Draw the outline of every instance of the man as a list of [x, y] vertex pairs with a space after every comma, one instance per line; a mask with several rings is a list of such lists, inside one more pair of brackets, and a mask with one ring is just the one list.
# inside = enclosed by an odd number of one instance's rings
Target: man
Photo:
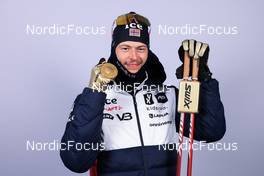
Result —
[[[163, 67], [154, 53], [150, 50], [149, 39], [150, 23], [146, 18], [131, 11], [130, 13], [120, 16], [115, 21], [116, 25], [113, 31], [112, 37], [111, 54], [107, 62], [112, 64], [117, 68], [118, 73], [111, 84], [111, 79], [105, 78], [99, 70], [106, 63], [101, 61], [92, 71], [92, 77], [89, 85], [75, 100], [73, 108], [62, 139], [62, 143], [75, 142], [66, 150], [61, 150], [61, 157], [66, 167], [75, 172], [81, 173], [87, 171], [97, 160], [97, 173], [101, 176], [172, 176], [176, 175], [176, 164], [177, 150], [163, 150], [158, 146], [175, 144], [177, 141], [177, 134], [179, 126], [180, 116], [176, 110], [178, 94], [178, 90], [172, 86], [164, 86], [163, 83], [166, 79], [166, 75]], [[224, 110], [220, 98], [218, 84], [216, 80], [211, 78], [211, 73], [208, 68], [207, 63], [209, 49], [208, 47], [201, 59], [199, 67], [199, 80], [201, 81], [200, 104], [200, 110], [195, 119], [195, 127], [194, 140], [210, 142], [216, 141], [222, 138], [225, 132], [225, 123]], [[78, 145], [100, 146], [103, 150], [97, 149], [76, 149]], [[196, 41], [185, 40], [189, 43], [189, 51], [195, 51]], [[184, 135], [188, 137], [189, 127], [189, 116], [185, 125]], [[182, 65], [177, 71], [177, 77], [182, 78]], [[179, 55], [182, 62], [183, 59], [183, 47], [181, 46], [179, 50]], [[106, 88], [101, 88], [105, 85], [109, 86]]]

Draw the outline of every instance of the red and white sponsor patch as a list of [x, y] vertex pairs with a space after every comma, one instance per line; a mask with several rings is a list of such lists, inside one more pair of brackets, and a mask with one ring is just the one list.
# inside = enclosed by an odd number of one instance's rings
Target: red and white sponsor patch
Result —
[[114, 106], [109, 106], [105, 107], [105, 110], [110, 112], [115, 110], [115, 111], [123, 109], [122, 108], [122, 107], [118, 105]]
[[140, 34], [140, 29], [134, 29], [130, 28], [129, 31], [129, 36], [131, 36], [140, 37], [141, 33]]

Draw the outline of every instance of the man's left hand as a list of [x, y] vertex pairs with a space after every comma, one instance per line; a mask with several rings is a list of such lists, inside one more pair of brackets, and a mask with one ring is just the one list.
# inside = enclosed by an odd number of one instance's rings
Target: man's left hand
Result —
[[[198, 77], [199, 81], [206, 81], [211, 79], [211, 77], [212, 73], [211, 73], [209, 68], [207, 64], [208, 60], [209, 52], [209, 45], [205, 43], [194, 40], [184, 40], [178, 51], [179, 57], [182, 63], [183, 63], [184, 60], [184, 51], [188, 51], [189, 54], [191, 59], [195, 52], [200, 53], [199, 54], [199, 70]], [[176, 76], [178, 79], [182, 79], [183, 77], [183, 64], [181, 66], [176, 69]], [[191, 77], [192, 71], [191, 73], [192, 63], [191, 61], [190, 68], [190, 74], [189, 74]], [[200, 51], [197, 52], [196, 49]], [[183, 46], [184, 44], [184, 48]]]

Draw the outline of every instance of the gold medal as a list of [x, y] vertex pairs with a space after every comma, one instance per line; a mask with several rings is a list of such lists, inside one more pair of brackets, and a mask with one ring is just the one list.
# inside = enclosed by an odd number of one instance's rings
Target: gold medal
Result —
[[101, 68], [100, 72], [101, 70], [101, 76], [104, 78], [113, 80], [111, 79], [113, 79], [117, 76], [118, 72], [117, 68], [112, 64], [110, 63], [105, 63], [103, 64], [102, 64]]

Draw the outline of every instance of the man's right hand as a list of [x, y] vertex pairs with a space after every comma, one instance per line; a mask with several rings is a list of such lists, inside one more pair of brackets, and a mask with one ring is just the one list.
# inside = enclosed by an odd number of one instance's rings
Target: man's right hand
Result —
[[89, 84], [88, 88], [89, 87], [93, 89], [98, 91], [99, 92], [103, 92], [106, 88], [107, 84], [111, 81], [114, 80], [118, 73], [117, 69], [113, 64], [107, 63], [105, 59], [103, 58], [102, 58], [97, 65], [93, 68], [91, 72], [91, 76]]

